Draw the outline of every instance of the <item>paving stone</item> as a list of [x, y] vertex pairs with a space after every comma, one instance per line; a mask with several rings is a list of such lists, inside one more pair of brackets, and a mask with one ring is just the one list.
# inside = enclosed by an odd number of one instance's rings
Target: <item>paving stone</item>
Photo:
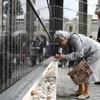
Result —
[[[76, 91], [78, 87], [78, 86], [75, 85], [67, 74], [68, 72], [68, 68], [59, 68], [58, 71], [58, 81], [57, 85], [58, 83], [57, 88], [57, 100], [77, 100], [77, 97], [71, 96], [70, 94]], [[100, 100], [100, 85], [96, 85], [92, 83], [90, 85], [91, 97], [87, 99], [84, 100]]]

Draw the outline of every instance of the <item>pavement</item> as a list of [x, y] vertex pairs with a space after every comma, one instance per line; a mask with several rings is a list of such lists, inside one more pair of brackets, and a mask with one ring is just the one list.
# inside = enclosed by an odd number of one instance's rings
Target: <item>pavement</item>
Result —
[[[57, 88], [57, 100], [78, 100], [77, 97], [71, 96], [70, 94], [74, 92], [78, 89], [78, 86], [74, 84], [70, 78], [67, 74], [69, 70], [68, 68], [63, 68], [59, 67], [58, 72], [58, 81], [57, 85], [58, 83]], [[90, 83], [90, 85], [91, 97], [87, 99], [84, 100], [100, 100], [100, 85], [95, 85], [94, 83]]]

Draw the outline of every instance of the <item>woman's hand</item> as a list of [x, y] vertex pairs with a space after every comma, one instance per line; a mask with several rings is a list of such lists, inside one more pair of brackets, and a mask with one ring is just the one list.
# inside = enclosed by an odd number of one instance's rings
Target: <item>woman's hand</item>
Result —
[[60, 60], [66, 59], [66, 55], [60, 54], [62, 55], [56, 54], [56, 56], [55, 57]]

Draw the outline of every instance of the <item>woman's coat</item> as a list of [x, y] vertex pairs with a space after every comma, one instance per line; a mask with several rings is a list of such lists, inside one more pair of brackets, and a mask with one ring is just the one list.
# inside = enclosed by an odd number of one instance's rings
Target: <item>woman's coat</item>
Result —
[[[37, 47], [37, 41], [32, 41], [32, 43], [30, 45], [30, 56], [38, 56], [38, 51], [36, 47]], [[33, 50], [33, 48], [34, 48], [34, 49]]]
[[66, 59], [67, 61], [71, 61], [78, 62], [84, 55], [85, 57], [85, 59], [90, 66], [91, 66], [93, 70], [93, 74], [90, 76], [89, 80], [85, 80], [91, 82], [93, 82], [100, 81], [100, 44], [94, 40], [89, 38], [89, 37], [84, 36], [80, 34], [72, 34], [69, 38], [69, 45], [71, 45], [72, 51], [71, 49], [71, 53], [66, 55]]

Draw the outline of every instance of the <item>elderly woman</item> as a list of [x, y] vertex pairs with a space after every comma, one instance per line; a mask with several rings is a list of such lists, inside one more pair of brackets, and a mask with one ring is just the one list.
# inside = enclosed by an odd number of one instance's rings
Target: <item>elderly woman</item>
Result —
[[55, 40], [62, 46], [66, 48], [66, 50], [69, 50], [69, 54], [64, 55], [62, 54], [63, 55], [56, 54], [56, 58], [62, 60], [62, 59], [66, 59], [66, 61], [74, 61], [74, 65], [72, 66], [76, 66], [82, 57], [85, 56], [85, 59], [90, 66], [91, 66], [93, 70], [93, 74], [90, 76], [88, 80], [86, 80], [81, 84], [79, 84], [79, 88], [76, 92], [71, 95], [76, 96], [78, 96], [79, 99], [85, 99], [89, 97], [90, 97], [90, 90], [89, 83], [91, 82], [95, 82], [100, 80], [100, 76], [99, 78], [100, 74], [100, 44], [94, 40], [87, 37], [81, 34], [69, 34], [68, 32], [62, 31], [58, 30], [60, 31], [56, 31], [56, 33], [54, 35]]

